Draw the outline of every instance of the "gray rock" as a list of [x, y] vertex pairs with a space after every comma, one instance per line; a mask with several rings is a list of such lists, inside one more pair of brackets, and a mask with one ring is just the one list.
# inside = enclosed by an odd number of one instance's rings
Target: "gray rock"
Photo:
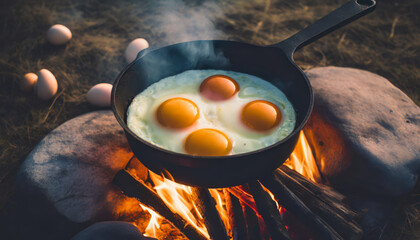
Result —
[[110, 221], [108, 222], [101, 222], [94, 224], [77, 234], [72, 240], [151, 240], [155, 238], [146, 237], [141, 234], [137, 227], [132, 224], [127, 222]]
[[418, 177], [420, 165], [420, 108], [401, 91], [384, 78], [366, 71], [348, 68], [334, 67], [314, 68], [306, 72], [313, 86], [315, 99], [314, 111], [304, 130], [309, 142], [314, 150], [314, 154], [323, 177], [332, 185], [347, 192], [360, 194], [364, 192], [368, 195], [396, 197], [406, 193], [413, 188]]
[[133, 155], [124, 136], [123, 131], [115, 119], [112, 112], [108, 110], [92, 112], [75, 118], [68, 121], [49, 133], [35, 148], [27, 157], [21, 167], [17, 177], [17, 186], [20, 193], [32, 198], [45, 198], [55, 207], [59, 214], [76, 223], [81, 223], [104, 217], [104, 215], [112, 215], [116, 204], [120, 204], [124, 197], [110, 184], [117, 171], [125, 167], [128, 161]]

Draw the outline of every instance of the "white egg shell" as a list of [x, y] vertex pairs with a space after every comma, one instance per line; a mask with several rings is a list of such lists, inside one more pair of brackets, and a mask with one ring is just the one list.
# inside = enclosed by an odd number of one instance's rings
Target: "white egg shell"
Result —
[[111, 105], [111, 95], [112, 85], [108, 83], [101, 83], [92, 87], [88, 92], [86, 96], [87, 100], [90, 104], [103, 107], [107, 107]]
[[48, 29], [47, 34], [47, 39], [51, 44], [58, 45], [62, 45], [66, 43], [72, 38], [72, 34], [70, 30], [70, 29], [63, 25], [59, 24], [55, 24]]
[[55, 77], [49, 70], [45, 69], [41, 69], [38, 74], [38, 80], [35, 86], [35, 92], [38, 97], [42, 99], [47, 100], [53, 97], [56, 93], [58, 88], [58, 84], [56, 79]]
[[145, 39], [141, 38], [136, 38], [138, 39], [133, 40], [127, 47], [125, 51], [125, 57], [127, 62], [130, 63], [134, 60], [136, 59], [137, 55], [140, 51], [149, 47], [149, 43]]
[[27, 73], [21, 78], [19, 84], [19, 88], [23, 91], [28, 92], [32, 90], [38, 79], [38, 76], [34, 73]]

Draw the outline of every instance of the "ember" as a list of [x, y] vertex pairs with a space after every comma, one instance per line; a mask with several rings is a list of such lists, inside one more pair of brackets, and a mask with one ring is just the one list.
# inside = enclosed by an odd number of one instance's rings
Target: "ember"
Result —
[[[209, 189], [186, 186], [150, 172], [145, 183], [134, 174], [140, 170], [122, 170], [116, 175], [114, 182], [128, 196], [137, 198], [141, 202], [140, 206], [151, 215], [149, 222], [144, 232], [147, 236], [161, 238], [165, 235], [160, 225], [166, 219], [182, 232], [188, 239], [245, 239], [251, 236], [258, 239], [311, 239], [311, 235], [327, 239], [340, 239], [344, 237], [354, 239], [361, 239], [362, 231], [355, 220], [360, 216], [342, 204], [343, 196], [329, 188], [317, 183], [321, 178], [310, 148], [303, 132], [301, 132], [297, 146], [287, 161], [271, 175], [250, 184], [223, 189]], [[304, 233], [295, 231], [297, 229], [305, 229]], [[139, 167], [138, 163], [129, 165]]]

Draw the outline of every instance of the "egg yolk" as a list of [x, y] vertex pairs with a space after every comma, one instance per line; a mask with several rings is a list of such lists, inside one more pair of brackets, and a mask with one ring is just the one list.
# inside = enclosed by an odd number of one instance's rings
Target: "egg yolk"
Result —
[[241, 117], [242, 122], [251, 129], [258, 131], [266, 131], [271, 129], [277, 126], [281, 121], [282, 117], [282, 113], [278, 107], [274, 104], [270, 102], [263, 100], [257, 100], [249, 103], [244, 106], [242, 110]]
[[236, 94], [239, 90], [239, 85], [234, 79], [224, 75], [214, 75], [207, 78], [201, 83], [200, 88], [200, 92], [205, 98], [216, 101], [226, 100], [230, 98]]
[[157, 120], [161, 125], [166, 127], [179, 129], [180, 128], [185, 128], [190, 126], [198, 119], [199, 115], [199, 110], [196, 104], [192, 101], [188, 99], [182, 98], [173, 98], [167, 100], [160, 104], [156, 112], [156, 116]]
[[214, 129], [200, 129], [195, 131], [188, 135], [184, 143], [184, 148], [187, 153], [192, 155], [205, 156], [221, 156], [228, 155], [232, 149], [232, 145], [228, 137], [222, 132], [218, 130]]

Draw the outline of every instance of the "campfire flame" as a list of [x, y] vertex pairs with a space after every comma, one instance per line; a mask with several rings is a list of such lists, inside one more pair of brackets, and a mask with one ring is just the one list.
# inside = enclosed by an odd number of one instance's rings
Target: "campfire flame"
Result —
[[304, 134], [302, 130], [301, 132], [297, 144], [294, 150], [290, 156], [283, 165], [285, 165], [301, 174], [307, 178], [314, 182], [320, 182], [321, 176], [315, 161], [312, 151]]
[[226, 205], [225, 196], [224, 198], [223, 190], [211, 189], [209, 189], [210, 193], [215, 200], [216, 204], [216, 208], [218, 211], [223, 222], [226, 227], [227, 232], [230, 232], [230, 228], [229, 217]]
[[150, 177], [153, 182], [155, 191], [167, 205], [171, 210], [177, 213], [183, 217], [186, 221], [194, 227], [205, 236], [209, 238], [207, 230], [205, 226], [203, 218], [197, 209], [197, 207], [192, 199], [192, 192], [191, 187], [185, 185], [179, 184], [160, 176], [150, 172]]
[[161, 222], [163, 218], [158, 214], [151, 209], [147, 207], [142, 204], [140, 204], [141, 207], [148, 212], [151, 216], [147, 227], [146, 227], [144, 235], [150, 237], [156, 237], [157, 235], [157, 230], [160, 229], [160, 222]]
[[[183, 217], [187, 222], [193, 226], [206, 237], [209, 238], [204, 219], [200, 213], [192, 198], [192, 189], [188, 186], [176, 183], [163, 177], [150, 172], [150, 178], [154, 184], [154, 188], [163, 201], [167, 204], [170, 209]], [[320, 181], [320, 174], [318, 169], [310, 147], [303, 132], [301, 132], [296, 146], [290, 157], [284, 164], [290, 168], [293, 169], [314, 182]], [[214, 189], [209, 189], [210, 193], [216, 202], [216, 207], [225, 225], [228, 232], [231, 232], [230, 228], [228, 212], [226, 208], [226, 202], [222, 190]], [[152, 215], [145, 231], [146, 236], [158, 238], [160, 225], [163, 219], [161, 216], [149, 208], [143, 205], [140, 206]], [[237, 187], [233, 187], [231, 192], [238, 192]], [[273, 200], [274, 196], [268, 191]], [[280, 206], [278, 211], [282, 211]]]

